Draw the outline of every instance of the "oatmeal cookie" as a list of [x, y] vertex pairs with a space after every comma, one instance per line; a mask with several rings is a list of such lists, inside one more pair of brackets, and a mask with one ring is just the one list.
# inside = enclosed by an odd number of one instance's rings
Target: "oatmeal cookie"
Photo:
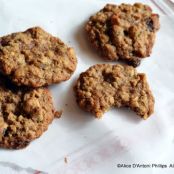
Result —
[[136, 69], [131, 66], [123, 65], [98, 64], [91, 67], [85, 72], [81, 74], [76, 84], [74, 89], [76, 94], [76, 99], [78, 104], [81, 108], [94, 114], [98, 118], [102, 117], [102, 115], [112, 107], [128, 107], [134, 111], [140, 116], [146, 120], [153, 112], [154, 108], [154, 98], [150, 90], [146, 79], [146, 75], [142, 73], [137, 73]]
[[38, 88], [31, 90], [23, 89], [15, 87], [10, 83], [4, 80], [4, 79], [1, 75], [0, 80], [0, 147], [12, 149], [18, 149], [26, 147], [31, 141], [41, 136], [44, 131], [46, 131], [49, 125], [54, 118], [55, 113], [50, 92], [45, 88]]
[[131, 65], [135, 67], [139, 65], [141, 59], [150, 56], [154, 42], [155, 38], [155, 34], [160, 27], [159, 20], [159, 15], [152, 13], [152, 9], [148, 6], [140, 3], [135, 3], [134, 5], [124, 4], [118, 5], [108, 4], [101, 10], [93, 16], [91, 16], [85, 27], [86, 32], [91, 43], [103, 57], [109, 60], [116, 60], [121, 59]]
[[46, 32], [42, 29], [38, 27], [34, 27], [27, 30], [23, 32], [14, 33], [0, 38], [0, 71], [4, 74], [8, 76], [13, 82], [19, 86], [23, 85], [33, 87], [39, 87], [63, 81], [68, 80], [74, 71], [76, 67], [77, 61], [73, 48], [71, 48], [66, 45], [59, 39], [53, 36]]

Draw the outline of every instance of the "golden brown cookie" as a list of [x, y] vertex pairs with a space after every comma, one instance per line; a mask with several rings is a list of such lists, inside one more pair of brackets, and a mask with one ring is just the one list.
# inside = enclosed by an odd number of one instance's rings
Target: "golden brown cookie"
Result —
[[22, 85], [33, 87], [39, 87], [55, 83], [58, 83], [62, 81], [68, 80], [72, 74], [75, 70], [77, 62], [77, 60], [73, 49], [64, 44], [61, 40], [53, 36], [46, 32], [42, 29], [38, 27], [34, 27], [27, 30], [23, 32], [14, 33], [0, 38], [0, 71], [4, 74], [8, 76], [13, 82], [19, 86]]
[[85, 28], [89, 39], [91, 43], [103, 57], [111, 61], [121, 59], [131, 65], [135, 67], [139, 65], [141, 59], [150, 56], [155, 39], [155, 35], [160, 26], [159, 23], [159, 15], [152, 13], [152, 9], [147, 5], [139, 3], [135, 3], [134, 5], [126, 4], [117, 5], [111, 4], [107, 4], [104, 8], [94, 15], [90, 17], [90, 18]]
[[13, 149], [17, 149], [26, 147], [31, 141], [41, 136], [44, 131], [46, 131], [49, 125], [54, 118], [55, 113], [50, 92], [45, 88], [40, 88], [29, 90], [22, 88], [18, 88], [14, 86], [10, 83], [5, 80], [4, 77], [0, 76], [0, 147]]
[[94, 114], [98, 118], [102, 117], [102, 115], [112, 107], [128, 107], [134, 111], [140, 116], [145, 119], [146, 119], [153, 113], [154, 109], [154, 98], [150, 90], [146, 79], [146, 75], [141, 73], [137, 73], [136, 69], [131, 66], [123, 65], [98, 64], [91, 67], [85, 72], [81, 74], [76, 84], [74, 89], [76, 94], [76, 99], [78, 104], [81, 108]]

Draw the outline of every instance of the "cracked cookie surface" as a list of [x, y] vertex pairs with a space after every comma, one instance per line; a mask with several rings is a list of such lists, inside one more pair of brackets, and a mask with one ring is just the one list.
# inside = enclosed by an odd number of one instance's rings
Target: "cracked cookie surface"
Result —
[[134, 67], [138, 66], [140, 62], [140, 58], [144, 58], [150, 56], [155, 39], [155, 34], [160, 27], [159, 22], [159, 18], [158, 14], [154, 14], [149, 6], [139, 3], [135, 3], [134, 5], [126, 4], [116, 5], [112, 4], [108, 4], [101, 10], [93, 16], [91, 16], [85, 27], [86, 32], [91, 43], [103, 57], [109, 60], [116, 60], [121, 59]]
[[137, 73], [136, 69], [131, 66], [123, 65], [98, 64], [89, 68], [88, 70], [81, 74], [74, 88], [76, 96], [76, 100], [78, 104], [81, 108], [94, 114], [98, 118], [102, 117], [102, 115], [112, 107], [128, 107], [134, 111], [140, 116], [146, 120], [153, 112], [154, 108], [154, 98], [151, 92], [148, 84], [146, 79], [146, 75], [142, 73]]
[[73, 48], [71, 48], [66, 45], [59, 39], [46, 32], [39, 27], [35, 27], [27, 30], [23, 32], [13, 33], [9, 35], [0, 38], [0, 71], [4, 74], [8, 76], [13, 82], [19, 86], [22, 85], [33, 87], [39, 87], [55, 83], [58, 83], [62, 81], [68, 80], [74, 71], [76, 67], [77, 61]]
[[0, 78], [0, 147], [12, 149], [18, 149], [26, 147], [31, 141], [41, 136], [44, 131], [46, 131], [49, 125], [52, 121], [54, 119], [55, 113], [50, 92], [45, 88], [39, 88], [31, 90], [24, 89], [20, 89], [14, 86], [9, 82], [5, 80], [1, 75]]

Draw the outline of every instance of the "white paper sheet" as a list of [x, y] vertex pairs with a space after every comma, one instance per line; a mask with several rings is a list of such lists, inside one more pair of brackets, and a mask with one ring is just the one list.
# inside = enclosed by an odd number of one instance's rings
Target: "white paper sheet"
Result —
[[[84, 24], [89, 17], [100, 9], [108, 2], [115, 2], [119, 3], [124, 1], [88, 0], [15, 0], [0, 0], [0, 36], [13, 32], [22, 31], [33, 26], [41, 26], [47, 31], [60, 38], [75, 49], [78, 59], [78, 66], [73, 76], [69, 81], [50, 87], [54, 100], [54, 104], [57, 109], [63, 109], [63, 114], [61, 119], [55, 119], [47, 131], [38, 139], [34, 141], [25, 149], [16, 151], [0, 149], [0, 173], [4, 174], [13, 173], [37, 173], [37, 171], [42, 171], [46, 173], [67, 174], [103, 174], [107, 173], [114, 174], [142, 174], [147, 173], [152, 174], [170, 174], [174, 173], [174, 168], [160, 169], [162, 168], [133, 168], [129, 169], [123, 168], [118, 168], [116, 164], [132, 164], [136, 163], [143, 164], [167, 164], [174, 163], [174, 79], [174, 22], [169, 18], [163, 15], [160, 16], [161, 28], [157, 35], [156, 42], [151, 57], [143, 60], [137, 71], [147, 73], [149, 83], [155, 97], [155, 112], [149, 119], [145, 121], [139, 118], [136, 114], [125, 109], [113, 109], [105, 114], [102, 120], [95, 119], [92, 115], [81, 110], [76, 104], [73, 91], [73, 87], [80, 73], [96, 63], [105, 63], [89, 46], [85, 39], [83, 30]], [[143, 2], [150, 3], [150, 1], [141, 1]], [[135, 2], [126, 0], [125, 2]], [[151, 4], [157, 12], [158, 10]], [[66, 156], [67, 164], [65, 161]]]

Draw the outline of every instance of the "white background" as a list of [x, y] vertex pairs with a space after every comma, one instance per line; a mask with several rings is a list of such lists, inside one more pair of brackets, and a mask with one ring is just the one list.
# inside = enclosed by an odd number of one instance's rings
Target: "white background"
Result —
[[[146, 173], [153, 174], [170, 174], [174, 173], [174, 169], [162, 169], [158, 168], [142, 169], [121, 169], [117, 168], [117, 163], [126, 164], [131, 164], [135, 163], [144, 164], [150, 164], [154, 163], [161, 164], [167, 164], [174, 163], [174, 78], [174, 24], [171, 17], [167, 17], [149, 1], [141, 1], [149, 4], [153, 7], [154, 11], [160, 14], [161, 29], [157, 34], [156, 42], [150, 58], [144, 59], [137, 71], [147, 73], [149, 83], [155, 97], [155, 112], [149, 119], [145, 121], [140, 118], [134, 113], [126, 109], [113, 109], [105, 114], [102, 120], [95, 119], [92, 115], [81, 110], [76, 104], [73, 91], [73, 87], [80, 73], [96, 63], [106, 63], [89, 46], [84, 37], [84, 25], [88, 18], [99, 10], [108, 2], [117, 2], [117, 4], [124, 1], [88, 0], [5, 0], [0, 0], [0, 35], [2, 36], [13, 32], [22, 31], [34, 26], [40, 26], [52, 34], [58, 37], [75, 49], [78, 60], [78, 65], [74, 74], [70, 80], [50, 87], [53, 96], [55, 108], [63, 110], [63, 114], [61, 119], [55, 119], [47, 131], [38, 139], [34, 141], [25, 149], [16, 151], [0, 149], [0, 173], [34, 173], [38, 170], [48, 173], [67, 174], [103, 174], [107, 173], [112, 174], [142, 174]], [[63, 162], [66, 156], [68, 163]], [[135, 2], [126, 0], [125, 2]], [[119, 62], [112, 62], [114, 64]]]

